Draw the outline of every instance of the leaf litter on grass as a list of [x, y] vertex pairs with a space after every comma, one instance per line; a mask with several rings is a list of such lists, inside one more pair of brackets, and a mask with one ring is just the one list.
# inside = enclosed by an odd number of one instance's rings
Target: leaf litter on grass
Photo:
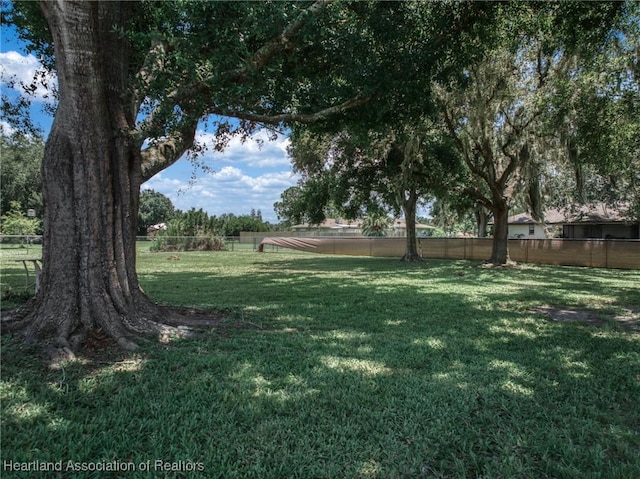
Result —
[[610, 312], [588, 309], [579, 309], [557, 308], [546, 306], [542, 306], [531, 309], [530, 312], [541, 314], [557, 322], [578, 322], [599, 328], [611, 321], [618, 325], [624, 330], [636, 334], [640, 334], [640, 311], [635, 311], [632, 309], [624, 308], [621, 313], [615, 314]]

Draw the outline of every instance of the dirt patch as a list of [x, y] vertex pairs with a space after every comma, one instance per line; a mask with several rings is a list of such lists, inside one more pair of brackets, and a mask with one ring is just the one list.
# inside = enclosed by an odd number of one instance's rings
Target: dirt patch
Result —
[[[212, 331], [221, 336], [228, 336], [233, 330], [254, 329], [265, 329], [260, 325], [237, 317], [232, 311], [170, 306], [163, 306], [166, 316], [176, 322], [175, 327], [179, 334], [160, 335], [157, 339], [158, 343], [163, 344], [166, 349], [171, 347], [170, 342], [177, 337], [197, 339]], [[41, 354], [43, 358], [50, 368], [56, 369], [67, 360], [77, 361], [89, 369], [122, 362], [126, 363], [139, 357], [139, 353], [125, 352], [103, 329], [98, 329], [91, 332], [79, 349], [73, 353], [66, 348], [62, 349], [50, 345], [45, 347]], [[170, 320], [167, 325], [172, 325]]]
[[547, 306], [542, 306], [531, 310], [531, 312], [541, 314], [547, 317], [553, 321], [562, 322], [578, 322], [590, 325], [599, 328], [607, 324], [615, 324], [621, 327], [623, 330], [637, 334], [640, 334], [640, 310], [636, 310], [625, 308], [618, 314], [599, 310], [579, 309], [571, 309], [555, 308]]

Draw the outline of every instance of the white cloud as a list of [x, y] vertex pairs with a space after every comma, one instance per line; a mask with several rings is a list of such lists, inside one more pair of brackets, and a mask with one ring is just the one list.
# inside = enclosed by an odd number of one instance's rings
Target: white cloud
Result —
[[47, 83], [48, 87], [44, 85], [42, 81], [38, 81], [33, 96], [36, 100], [43, 100], [51, 98], [51, 87], [55, 86], [57, 82], [55, 74], [44, 72], [42, 65], [34, 55], [23, 55], [16, 51], [0, 52], [0, 72], [2, 79], [2, 83], [8, 84], [13, 81], [16, 81], [15, 88], [22, 93], [26, 93], [22, 85], [30, 86], [37, 77]]
[[220, 181], [236, 181], [242, 177], [242, 171], [238, 168], [230, 166], [225, 166], [218, 172], [214, 174], [216, 178]]
[[17, 130], [7, 122], [1, 119], [0, 124], [0, 132], [3, 136], [7, 136], [8, 137], [14, 134]]
[[279, 133], [274, 141], [270, 139], [270, 133], [263, 129], [259, 131], [252, 137], [243, 142], [240, 137], [233, 137], [223, 152], [213, 151], [212, 146], [215, 142], [215, 134], [199, 130], [196, 135], [196, 141], [201, 144], [208, 145], [211, 149], [203, 154], [205, 162], [241, 164], [251, 167], [262, 168], [288, 167], [291, 163], [286, 151], [290, 143], [289, 138]]
[[150, 188], [168, 196], [176, 207], [182, 210], [202, 208], [210, 214], [218, 216], [225, 213], [247, 214], [253, 209], [260, 209], [265, 220], [273, 222], [277, 220], [272, 204], [280, 200], [281, 192], [297, 183], [298, 178], [292, 173], [290, 160], [286, 152], [290, 140], [285, 135], [278, 135], [275, 140], [269, 140], [270, 133], [265, 130], [258, 131], [253, 139], [248, 139], [243, 143], [239, 137], [232, 138], [224, 152], [215, 152], [212, 147], [215, 140], [214, 134], [199, 129], [196, 138], [197, 142], [210, 146], [200, 159], [213, 173], [198, 171], [196, 181], [189, 181], [194, 171], [188, 160], [182, 159], [144, 184], [144, 188]]
[[210, 214], [218, 216], [225, 213], [232, 213], [238, 215], [247, 214], [253, 209], [260, 209], [265, 220], [273, 222], [277, 220], [272, 204], [280, 200], [280, 196], [283, 191], [297, 183], [297, 177], [289, 170], [264, 172], [256, 171], [252, 172], [233, 166], [226, 166], [213, 174], [206, 174], [197, 178], [191, 185], [188, 180], [183, 181], [175, 178], [170, 170], [166, 170], [145, 183], [144, 188], [153, 189], [169, 197], [173, 203], [175, 207], [185, 211], [191, 208], [201, 208]]

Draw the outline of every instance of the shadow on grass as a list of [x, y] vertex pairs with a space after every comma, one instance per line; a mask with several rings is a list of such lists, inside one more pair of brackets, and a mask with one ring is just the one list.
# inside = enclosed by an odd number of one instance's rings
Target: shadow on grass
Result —
[[[549, 322], [526, 311], [529, 305], [548, 297], [549, 291], [532, 292], [531, 283], [549, 289], [554, 277], [534, 270], [489, 274], [466, 262], [430, 262], [425, 265], [400, 265], [394, 260], [351, 258], [304, 258], [270, 261], [258, 271], [157, 273], [141, 277], [148, 295], [176, 305], [229, 308], [237, 319], [263, 325], [263, 330], [242, 330], [222, 336], [212, 332], [206, 339], [157, 345], [125, 360], [89, 366], [76, 362], [55, 370], [44, 370], [7, 338], [3, 338], [3, 460], [20, 461], [131, 462], [137, 467], [122, 477], [193, 477], [186, 467], [202, 465], [201, 477], [580, 477], [599, 474], [605, 477], [633, 477], [640, 469], [637, 453], [640, 422], [635, 404], [639, 390], [640, 356], [637, 337], [617, 332]], [[171, 472], [157, 470], [155, 460], [173, 463], [184, 470]], [[615, 300], [624, 302], [630, 293], [624, 284]], [[141, 471], [139, 465], [151, 461], [151, 473]], [[73, 477], [96, 477], [94, 472], [80, 472]], [[583, 286], [585, 295], [599, 283]], [[501, 307], [492, 306], [502, 294]]]

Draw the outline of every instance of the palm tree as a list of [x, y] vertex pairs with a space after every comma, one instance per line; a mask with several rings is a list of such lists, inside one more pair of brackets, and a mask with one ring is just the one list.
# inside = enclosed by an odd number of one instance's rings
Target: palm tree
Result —
[[388, 218], [384, 215], [379, 213], [370, 214], [365, 217], [362, 224], [362, 231], [365, 236], [374, 237], [379, 237], [386, 236], [386, 230], [389, 226], [390, 222]]

